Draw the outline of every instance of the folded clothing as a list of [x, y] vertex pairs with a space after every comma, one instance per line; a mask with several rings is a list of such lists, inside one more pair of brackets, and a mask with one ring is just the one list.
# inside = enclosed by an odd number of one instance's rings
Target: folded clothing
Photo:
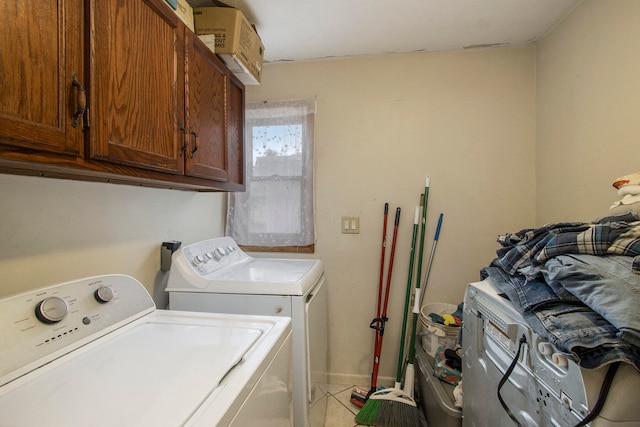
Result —
[[634, 195], [640, 195], [640, 185], [634, 185], [628, 184], [630, 185], [625, 185], [620, 187], [617, 192], [619, 196]]
[[632, 204], [640, 203], [640, 173], [637, 173], [618, 178], [614, 183], [613, 186], [618, 189], [618, 194], [621, 198], [613, 203], [610, 209], [613, 209], [619, 206], [634, 205]]
[[640, 185], [640, 171], [635, 173], [630, 174], [617, 178], [616, 179], [612, 185], [616, 188], [618, 189], [622, 187], [622, 186], [631, 185]]
[[620, 206], [626, 206], [633, 205], [639, 203], [640, 203], [640, 195], [630, 195], [628, 194], [624, 196], [619, 200], [615, 201], [609, 209], [613, 209]]

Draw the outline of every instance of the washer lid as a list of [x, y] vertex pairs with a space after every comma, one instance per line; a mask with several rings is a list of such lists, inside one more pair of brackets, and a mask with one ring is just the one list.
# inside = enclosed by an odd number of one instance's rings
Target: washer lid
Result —
[[196, 322], [172, 323], [151, 320], [136, 325], [119, 334], [106, 336], [11, 383], [0, 389], [0, 425], [118, 426], [175, 426], [184, 424], [202, 404], [225, 376], [243, 357], [264, 332], [260, 328], [220, 323], [210, 325]]
[[212, 273], [206, 276], [207, 286], [203, 291], [210, 292], [256, 294], [303, 295], [316, 284], [322, 274], [322, 264], [320, 260], [300, 259], [250, 258], [247, 262], [238, 263]]
[[172, 264], [166, 288], [166, 292], [194, 292], [246, 294], [282, 295], [304, 296], [319, 282], [323, 272], [322, 261], [317, 259], [257, 258], [250, 256], [240, 249], [235, 241], [229, 237], [218, 237], [189, 245], [179, 249], [172, 254]]

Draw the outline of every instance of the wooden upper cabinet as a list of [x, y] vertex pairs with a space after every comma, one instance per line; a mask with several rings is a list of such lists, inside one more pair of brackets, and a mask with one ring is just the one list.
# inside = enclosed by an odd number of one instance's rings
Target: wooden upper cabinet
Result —
[[243, 129], [244, 87], [212, 52], [188, 29], [164, 0], [0, 0], [0, 15], [6, 18], [0, 29], [0, 172], [4, 172], [208, 191], [243, 191]]
[[[72, 127], [72, 118], [85, 94], [84, 89], [83, 50], [83, 0], [46, 1], [38, 0], [2, 0], [0, 4], [0, 16], [5, 18], [0, 28], [0, 143], [9, 146], [73, 156], [79, 155], [83, 147], [82, 116], [78, 118], [77, 127]], [[72, 84], [75, 75], [76, 87]]]
[[233, 186], [227, 189], [231, 191], [244, 191], [245, 185], [245, 169], [244, 165], [245, 161], [244, 144], [244, 117], [245, 95], [244, 86], [235, 76], [231, 76], [229, 87], [229, 93], [228, 112], [229, 116], [228, 123], [228, 142], [229, 164], [229, 179]]
[[189, 31], [186, 37], [186, 88], [185, 109], [187, 120], [187, 148], [185, 152], [186, 164], [186, 175], [226, 182], [229, 180], [229, 168], [227, 130], [227, 113], [226, 109], [229, 72], [222, 63], [199, 38]]
[[181, 150], [186, 142], [184, 112], [184, 26], [176, 15], [164, 4], [164, 0], [90, 0], [90, 93], [91, 119], [89, 157], [114, 163], [181, 175], [185, 169]]

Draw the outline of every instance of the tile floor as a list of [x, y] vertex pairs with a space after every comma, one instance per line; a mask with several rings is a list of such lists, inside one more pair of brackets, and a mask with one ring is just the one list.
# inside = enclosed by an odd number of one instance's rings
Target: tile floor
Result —
[[[350, 402], [351, 394], [354, 385], [337, 385], [333, 384], [325, 386], [328, 397], [326, 410], [324, 427], [353, 427], [362, 425], [355, 422], [355, 417], [361, 409]], [[360, 385], [360, 389], [367, 389], [370, 387]]]
[[[326, 392], [328, 396], [324, 427], [351, 427], [360, 425], [355, 422], [355, 417], [361, 409], [350, 402], [351, 394], [354, 385], [334, 385], [326, 385]], [[363, 389], [369, 389], [365, 386], [359, 386]]]

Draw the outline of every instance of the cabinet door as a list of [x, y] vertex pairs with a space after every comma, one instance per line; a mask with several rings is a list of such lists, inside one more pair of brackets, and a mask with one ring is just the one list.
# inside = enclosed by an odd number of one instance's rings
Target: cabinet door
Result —
[[82, 18], [83, 4], [81, 0], [2, 0], [0, 4], [0, 15], [3, 19], [0, 32], [0, 143], [11, 146], [72, 155], [78, 155], [84, 143], [81, 117], [76, 128], [72, 127], [72, 114], [77, 110], [77, 101], [80, 94], [72, 84], [72, 76], [76, 76], [78, 84], [84, 84], [83, 59], [83, 33]]
[[92, 108], [89, 156], [93, 159], [105, 160], [115, 163], [182, 175], [184, 168], [184, 160], [180, 153], [184, 137], [182, 130], [184, 121], [184, 58], [184, 25], [163, 0], [91, 0], [90, 26], [91, 66], [90, 104]]
[[244, 86], [237, 78], [232, 77], [230, 81], [229, 101], [228, 140], [229, 162], [229, 176], [230, 182], [237, 185], [229, 189], [232, 191], [245, 191], [245, 174], [244, 125], [244, 104], [245, 106]]
[[188, 147], [185, 154], [186, 160], [186, 175], [212, 179], [224, 182], [228, 181], [227, 122], [226, 107], [229, 72], [219, 59], [215, 56], [205, 44], [191, 32], [187, 32], [186, 108], [188, 128]]

